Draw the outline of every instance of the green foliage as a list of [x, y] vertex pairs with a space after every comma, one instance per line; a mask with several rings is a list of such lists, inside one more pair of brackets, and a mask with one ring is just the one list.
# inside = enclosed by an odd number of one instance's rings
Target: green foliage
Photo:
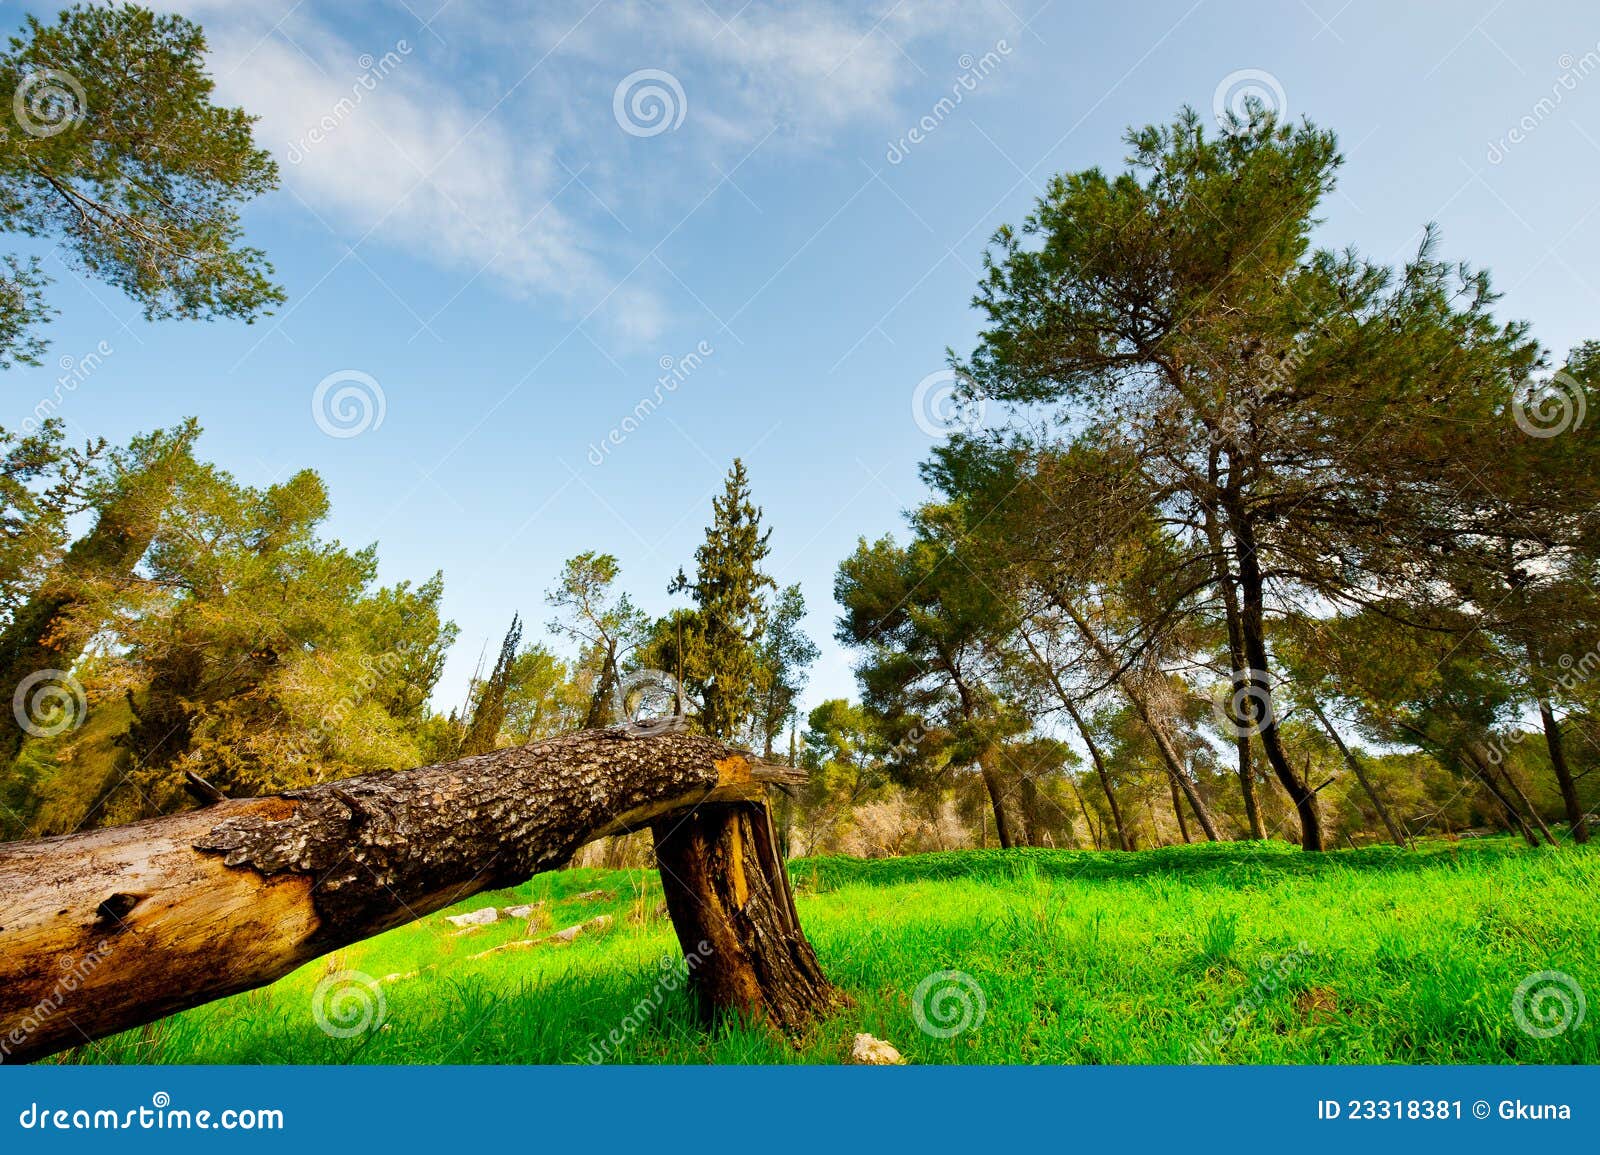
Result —
[[[696, 549], [696, 568], [693, 580], [680, 570], [669, 592], [688, 592], [695, 606], [658, 634], [657, 656], [663, 669], [678, 676], [699, 706], [697, 725], [707, 734], [730, 739], [742, 738], [762, 707], [763, 676], [773, 676], [773, 667], [762, 663], [777, 656], [773, 651], [763, 654], [760, 647], [769, 622], [768, 591], [777, 587], [761, 567], [770, 551], [770, 531], [761, 526], [761, 510], [752, 501], [748, 476], [742, 461], [735, 458], [721, 495], [713, 498], [713, 515], [702, 545]], [[794, 641], [787, 643], [793, 659]]]
[[[199, 27], [181, 16], [155, 13], [133, 5], [74, 5], [47, 22], [31, 16], [0, 58], [0, 91], [15, 114], [0, 134], [0, 216], [9, 232], [61, 240], [64, 253], [85, 272], [120, 288], [143, 305], [148, 318], [253, 318], [284, 299], [262, 252], [242, 244], [241, 204], [277, 185], [277, 170], [268, 152], [254, 147], [250, 115], [212, 104], [213, 83], [203, 70], [205, 39]], [[0, 365], [35, 363], [43, 347], [36, 328], [51, 312], [41, 299], [45, 279], [36, 263], [9, 258], [0, 272]]]
[[576, 644], [581, 649], [575, 675], [589, 686], [588, 704], [582, 721], [583, 729], [612, 725], [617, 693], [624, 668], [649, 635], [648, 617], [635, 606], [627, 593], [613, 591], [622, 570], [615, 556], [587, 551], [565, 562], [557, 586], [546, 594], [546, 602], [561, 612], [548, 623], [550, 631]]
[[470, 722], [460, 752], [463, 757], [486, 753], [496, 748], [508, 714], [508, 698], [516, 669], [522, 630], [520, 616], [514, 615], [490, 675], [478, 683], [474, 689]]

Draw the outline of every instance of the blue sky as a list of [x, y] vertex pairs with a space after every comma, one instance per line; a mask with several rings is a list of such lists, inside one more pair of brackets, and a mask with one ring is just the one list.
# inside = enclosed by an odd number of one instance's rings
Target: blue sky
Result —
[[[1339, 133], [1347, 160], [1339, 191], [1326, 206], [1323, 240], [1402, 260], [1430, 220], [1442, 226], [1443, 253], [1493, 269], [1507, 316], [1525, 317], [1556, 352], [1600, 331], [1600, 14], [1591, 3], [1163, 3], [973, 2], [802, 4], [698, 0], [675, 3], [260, 2], [173, 4], [207, 28], [220, 98], [260, 115], [259, 141], [280, 158], [283, 187], [248, 210], [249, 239], [273, 258], [290, 302], [258, 324], [147, 324], [129, 300], [51, 261], [59, 317], [46, 367], [9, 373], [2, 424], [15, 429], [66, 372], [58, 361], [109, 348], [59, 409], [74, 434], [115, 440], [195, 414], [207, 428], [201, 451], [252, 484], [315, 467], [333, 491], [332, 533], [353, 546], [378, 540], [385, 581], [446, 572], [446, 609], [463, 631], [437, 700], [457, 702], [480, 652], [519, 610], [543, 632], [543, 596], [563, 558], [588, 548], [617, 554], [626, 585], [649, 610], [668, 609], [667, 579], [691, 557], [730, 459], [743, 456], [773, 531], [772, 571], [781, 583], [801, 582], [822, 651], [807, 703], [852, 691], [848, 655], [832, 643], [832, 572], [858, 538], [898, 529], [942, 412], [918, 386], [974, 338], [970, 299], [986, 239], [999, 224], [1018, 221], [1053, 172], [1122, 162], [1122, 132], [1192, 105], [1206, 115], [1247, 89]], [[674, 371], [678, 376], [635, 429], [623, 422]], [[342, 389], [377, 406], [329, 411]]]

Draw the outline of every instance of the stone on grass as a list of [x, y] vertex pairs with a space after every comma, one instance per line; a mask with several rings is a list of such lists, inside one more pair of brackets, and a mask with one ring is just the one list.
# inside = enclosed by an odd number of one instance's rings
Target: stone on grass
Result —
[[495, 907], [486, 907], [465, 914], [450, 916], [446, 916], [448, 922], [459, 928], [485, 925], [497, 921], [499, 913]]
[[857, 1033], [854, 1038], [850, 1056], [850, 1063], [860, 1065], [900, 1065], [906, 1062], [897, 1049], [887, 1042], [865, 1033]]
[[556, 942], [569, 943], [576, 940], [580, 935], [605, 929], [612, 924], [612, 917], [608, 915], [599, 915], [587, 922], [569, 927], [555, 933], [549, 937]]
[[543, 903], [531, 903], [503, 908], [502, 912], [507, 918], [516, 919], [525, 919], [531, 917], [542, 908]]
[[602, 889], [595, 889], [579, 893], [576, 897], [579, 901], [600, 902], [607, 902], [614, 901], [616, 897], [615, 892]]

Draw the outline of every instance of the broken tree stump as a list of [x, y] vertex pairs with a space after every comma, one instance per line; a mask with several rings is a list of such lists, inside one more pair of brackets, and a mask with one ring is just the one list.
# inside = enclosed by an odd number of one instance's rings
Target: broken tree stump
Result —
[[761, 801], [703, 806], [680, 818], [658, 821], [653, 828], [656, 858], [669, 912], [686, 958], [697, 951], [706, 957], [688, 978], [704, 1018], [710, 1023], [727, 1013], [768, 1022], [791, 1036], [844, 1001], [824, 975], [814, 951], [800, 929], [788, 876], [778, 855], [767, 804]]
[[[502, 888], [563, 865], [580, 846], [599, 837], [654, 827], [667, 849], [663, 877], [681, 943], [712, 942], [716, 950], [704, 971], [731, 970], [713, 989], [738, 989], [729, 1005], [790, 1031], [834, 1001], [794, 915], [786, 874], [772, 852], [765, 806], [767, 784], [791, 781], [802, 772], [770, 765], [710, 738], [673, 730], [641, 737], [618, 729], [587, 731], [406, 772], [371, 774], [270, 797], [219, 801], [202, 809], [79, 834], [0, 846], [0, 1062], [28, 1061], [275, 980], [320, 955], [424, 916], [481, 891]], [[738, 819], [674, 822], [699, 807]], [[690, 903], [689, 892], [716, 899], [717, 918]], [[680, 868], [688, 890], [668, 879]]]

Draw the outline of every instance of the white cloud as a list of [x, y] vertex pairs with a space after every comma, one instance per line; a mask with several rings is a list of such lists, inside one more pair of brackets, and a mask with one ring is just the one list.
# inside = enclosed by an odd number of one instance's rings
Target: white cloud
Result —
[[[623, 232], [611, 220], [687, 213], [717, 180], [714, 168], [730, 164], [782, 125], [781, 140], [813, 145], [854, 126], [893, 119], [896, 96], [921, 77], [909, 48], [931, 39], [939, 55], [957, 34], [992, 37], [1012, 19], [987, 5], [942, 1], [885, 3], [874, 11], [818, 3], [747, 4], [727, 24], [702, 0], [663, 5], [642, 2], [509, 5], [497, 10], [446, 4], [429, 30], [406, 8], [346, 8], [336, 18], [367, 22], [359, 47], [308, 3], [239, 4], [202, 0], [180, 6], [206, 27], [219, 99], [259, 115], [258, 139], [279, 157], [285, 185], [343, 235], [391, 245], [522, 293], [563, 302], [576, 318], [594, 316], [625, 339], [649, 343], [670, 320], [644, 257], [655, 237]], [[641, 144], [616, 128], [611, 111], [612, 87], [627, 73], [649, 66], [680, 74], [689, 95], [688, 130]], [[360, 52], [391, 52], [393, 63], [366, 70]]]

